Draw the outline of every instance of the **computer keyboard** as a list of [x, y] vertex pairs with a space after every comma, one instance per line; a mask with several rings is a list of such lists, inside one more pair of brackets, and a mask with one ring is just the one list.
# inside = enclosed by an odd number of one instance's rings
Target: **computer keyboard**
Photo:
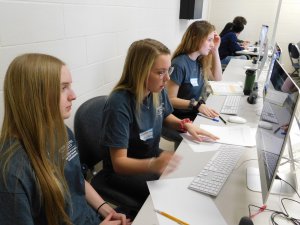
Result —
[[237, 115], [238, 113], [239, 106], [240, 102], [241, 96], [227, 95], [226, 98], [221, 110], [220, 113], [225, 114], [233, 115]]
[[278, 121], [276, 116], [272, 109], [272, 108], [269, 103], [265, 101], [263, 107], [261, 115], [262, 120], [263, 120], [274, 123], [278, 124]]
[[188, 188], [195, 191], [205, 193], [213, 196], [217, 196], [227, 179], [233, 170], [240, 157], [246, 148], [242, 146], [231, 145], [227, 145], [223, 144], [220, 148], [215, 154], [212, 158], [202, 170], [193, 180], [191, 184], [190, 184]]

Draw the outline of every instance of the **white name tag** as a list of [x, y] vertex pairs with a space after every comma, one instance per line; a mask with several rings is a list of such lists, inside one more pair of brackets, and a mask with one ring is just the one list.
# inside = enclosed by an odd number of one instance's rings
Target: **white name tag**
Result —
[[146, 141], [153, 138], [153, 128], [152, 128], [148, 130], [139, 134], [140, 135], [140, 139], [144, 141]]
[[195, 88], [195, 86], [199, 86], [198, 83], [198, 78], [191, 78], [190, 81], [193, 87], [194, 86]]

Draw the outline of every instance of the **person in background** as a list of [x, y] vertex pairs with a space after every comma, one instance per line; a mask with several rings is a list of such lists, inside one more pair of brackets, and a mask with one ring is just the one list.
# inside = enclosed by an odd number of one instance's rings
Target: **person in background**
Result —
[[54, 57], [43, 54], [32, 53], [19, 56], [14, 59], [7, 70], [4, 83], [4, 117], [0, 139], [0, 220], [0, 225], [38, 225], [43, 224], [53, 225], [70, 224], [81, 225], [96, 225], [100, 224], [99, 214], [105, 218], [100, 225], [115, 225], [120, 224], [124, 225], [130, 223], [123, 214], [116, 213], [96, 192], [88, 182], [83, 179], [75, 138], [70, 129], [65, 126], [64, 119], [70, 118], [72, 102], [76, 97], [71, 87], [72, 80], [70, 72], [62, 61]]
[[238, 43], [238, 37], [243, 30], [244, 29], [244, 25], [242, 24], [234, 24], [230, 32], [226, 33], [221, 39], [221, 44], [219, 48], [219, 53], [221, 61], [221, 63], [227, 65], [232, 58], [244, 59], [248, 59], [247, 58], [245, 55], [241, 55], [241, 56], [236, 55], [236, 51], [240, 51], [245, 49], [245, 47], [240, 46]]
[[174, 115], [182, 119], [188, 117], [193, 121], [199, 112], [214, 118], [220, 114], [214, 110], [208, 107], [203, 99], [200, 99], [201, 95], [205, 95], [205, 85], [208, 80], [218, 81], [222, 79], [222, 71], [218, 49], [220, 45], [220, 36], [217, 34], [213, 25], [206, 21], [196, 21], [189, 26], [182, 38], [181, 42], [175, 51], [172, 57], [172, 66], [174, 70], [170, 78], [171, 79], [167, 84], [168, 95], [174, 109]]
[[169, 77], [172, 72], [170, 51], [164, 44], [152, 39], [143, 39], [145, 40], [134, 41], [129, 48], [125, 61], [121, 78], [109, 96], [104, 109], [103, 126], [102, 135], [100, 143], [102, 148], [106, 149], [106, 154], [104, 158], [103, 168], [107, 175], [107, 182], [116, 187], [122, 192], [137, 199], [141, 207], [149, 194], [146, 182], [152, 180], [158, 179], [163, 172], [166, 174], [175, 170], [181, 159], [169, 151], [163, 151], [159, 149], [160, 136], [163, 123], [170, 128], [183, 131], [188, 131], [196, 140], [201, 141], [208, 139], [215, 140], [217, 137], [193, 125], [189, 119], [179, 119], [172, 114], [173, 109], [170, 103], [166, 92], [164, 89]]
[[[244, 17], [240, 16], [236, 16], [233, 20], [233, 22], [231, 22], [227, 23], [221, 32], [220, 35], [221, 38], [227, 33], [231, 31], [232, 31], [233, 25], [236, 24], [246, 26], [247, 22], [247, 21]], [[250, 42], [249, 41], [245, 41], [238, 39], [237, 41], [241, 46], [245, 46], [249, 45]]]

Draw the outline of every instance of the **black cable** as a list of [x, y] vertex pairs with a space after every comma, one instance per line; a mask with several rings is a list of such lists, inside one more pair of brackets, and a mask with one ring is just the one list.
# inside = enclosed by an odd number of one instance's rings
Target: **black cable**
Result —
[[278, 179], [286, 183], [287, 184], [295, 191], [299, 198], [300, 198], [300, 196], [296, 189], [288, 182], [284, 180], [277, 175], [276, 175], [275, 179]]

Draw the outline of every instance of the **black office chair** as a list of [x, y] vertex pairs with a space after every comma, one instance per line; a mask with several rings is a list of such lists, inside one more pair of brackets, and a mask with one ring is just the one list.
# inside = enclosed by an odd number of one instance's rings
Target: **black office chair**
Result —
[[162, 129], [161, 136], [162, 137], [166, 140], [172, 142], [174, 142], [174, 151], [176, 150], [183, 138], [182, 137], [180, 134], [180, 132], [173, 129], [167, 127], [163, 125]]
[[103, 110], [107, 97], [108, 96], [99, 96], [88, 100], [81, 105], [78, 109], [75, 115], [74, 123], [74, 127], [75, 135], [78, 145], [78, 149], [83, 173], [86, 177], [88, 171], [91, 171], [92, 177], [91, 184], [98, 193], [107, 201], [121, 208], [121, 211], [125, 213], [130, 216], [134, 217], [136, 213], [141, 207], [137, 200], [132, 196], [128, 196], [120, 192], [114, 187], [110, 186], [106, 181], [104, 171], [95, 172], [94, 167], [95, 165], [103, 160], [104, 154], [103, 150], [100, 147], [100, 137], [102, 129], [101, 127]]
[[297, 74], [298, 75], [299, 75], [300, 61], [300, 53], [299, 49], [297, 45], [293, 43], [290, 43], [288, 46], [288, 50], [290, 58], [292, 65], [294, 68], [294, 70], [292, 74], [291, 75]]

